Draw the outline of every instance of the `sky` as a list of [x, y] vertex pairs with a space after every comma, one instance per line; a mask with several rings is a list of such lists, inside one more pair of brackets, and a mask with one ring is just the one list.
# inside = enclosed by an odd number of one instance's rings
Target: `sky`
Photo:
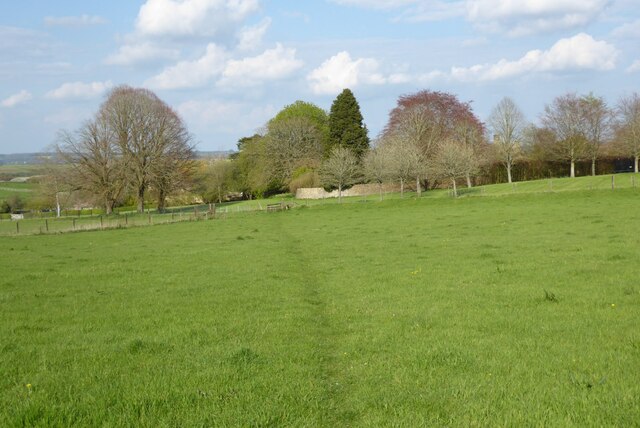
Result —
[[558, 96], [571, 92], [603, 96], [612, 107], [621, 96], [640, 91], [640, 0], [145, 0], [88, 1], [84, 0], [19, 0], [0, 3], [0, 154], [43, 151], [55, 143], [60, 130], [75, 130], [95, 114], [110, 88], [123, 84], [150, 89], [181, 114], [200, 151], [235, 150], [238, 139], [260, 130], [279, 110], [297, 100], [311, 101], [327, 111], [335, 97], [345, 88], [350, 88], [357, 98], [372, 139], [381, 131], [398, 97], [425, 89], [449, 92], [471, 105], [482, 122], [504, 96], [512, 97], [532, 123], [538, 123], [545, 106]]

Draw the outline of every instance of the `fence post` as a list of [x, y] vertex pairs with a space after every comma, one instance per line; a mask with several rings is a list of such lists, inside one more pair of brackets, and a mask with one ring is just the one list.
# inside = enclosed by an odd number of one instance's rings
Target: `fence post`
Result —
[[47, 232], [49, 232], [48, 219], [45, 219], [45, 227]]
[[148, 223], [151, 224], [152, 222], [151, 218], [151, 214], [149, 210], [148, 213]]
[[128, 223], [128, 215], [129, 214], [125, 213], [125, 224], [127, 227]]
[[76, 220], [74, 217], [72, 220], [73, 228], [74, 231], [76, 228]]
[[16, 221], [16, 233], [18, 234], [20, 233], [19, 228], [19, 221]]
[[103, 229], [103, 217], [101, 214], [100, 219], [100, 228]]
[[611, 187], [613, 191], [615, 188], [615, 176], [612, 175], [611, 178]]

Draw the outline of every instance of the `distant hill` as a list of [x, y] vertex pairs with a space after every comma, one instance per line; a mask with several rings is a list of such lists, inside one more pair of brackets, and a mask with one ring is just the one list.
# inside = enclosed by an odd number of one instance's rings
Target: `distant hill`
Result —
[[43, 159], [51, 156], [51, 153], [21, 153], [17, 154], [0, 154], [0, 165], [6, 165], [29, 164], [34, 164], [41, 163]]
[[[39, 153], [29, 153], [7, 154], [0, 154], [0, 165], [16, 165], [37, 164], [42, 163], [43, 160], [51, 157], [52, 153], [41, 152]], [[232, 149], [227, 151], [197, 151], [195, 156], [199, 159], [208, 158], [225, 158], [235, 152]]]

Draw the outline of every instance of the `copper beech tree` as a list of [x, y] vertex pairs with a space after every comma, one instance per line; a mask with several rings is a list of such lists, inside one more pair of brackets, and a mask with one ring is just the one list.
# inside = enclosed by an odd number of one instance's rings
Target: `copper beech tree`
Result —
[[[426, 166], [431, 164], [446, 143], [464, 145], [473, 156], [468, 159], [477, 162], [485, 149], [484, 126], [473, 112], [470, 103], [460, 101], [455, 95], [443, 92], [424, 90], [414, 94], [402, 96], [398, 99], [397, 105], [390, 113], [388, 122], [383, 132], [383, 139], [402, 141], [402, 145], [409, 145], [403, 149], [412, 152], [423, 167], [413, 167], [418, 193], [420, 189], [420, 182], [428, 178], [429, 170]], [[471, 187], [471, 175], [467, 174], [465, 178], [469, 187]], [[468, 171], [475, 170], [470, 167]], [[415, 149], [419, 153], [413, 153]]]
[[57, 150], [76, 173], [74, 179], [80, 187], [100, 197], [107, 213], [111, 212], [121, 193], [126, 190], [131, 191], [136, 199], [138, 212], [144, 211], [144, 201], [148, 192], [153, 191], [157, 200], [157, 206], [160, 211], [164, 210], [167, 196], [182, 185], [184, 180], [192, 173], [194, 155], [191, 137], [179, 115], [149, 90], [122, 85], [111, 90], [93, 119], [85, 123], [75, 134], [63, 133]]

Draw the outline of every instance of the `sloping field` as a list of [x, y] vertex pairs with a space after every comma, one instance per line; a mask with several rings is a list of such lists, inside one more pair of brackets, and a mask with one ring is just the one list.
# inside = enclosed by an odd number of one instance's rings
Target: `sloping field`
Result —
[[21, 198], [26, 199], [30, 196], [31, 193], [37, 190], [38, 185], [31, 183], [5, 182], [0, 182], [0, 200], [5, 199], [14, 195], [19, 195]]
[[243, 213], [220, 220], [131, 229], [38, 236], [0, 237], [0, 426], [377, 426], [508, 425], [631, 426], [640, 421], [640, 188], [614, 191], [586, 191], [453, 199], [446, 198], [322, 205], [273, 213]]

